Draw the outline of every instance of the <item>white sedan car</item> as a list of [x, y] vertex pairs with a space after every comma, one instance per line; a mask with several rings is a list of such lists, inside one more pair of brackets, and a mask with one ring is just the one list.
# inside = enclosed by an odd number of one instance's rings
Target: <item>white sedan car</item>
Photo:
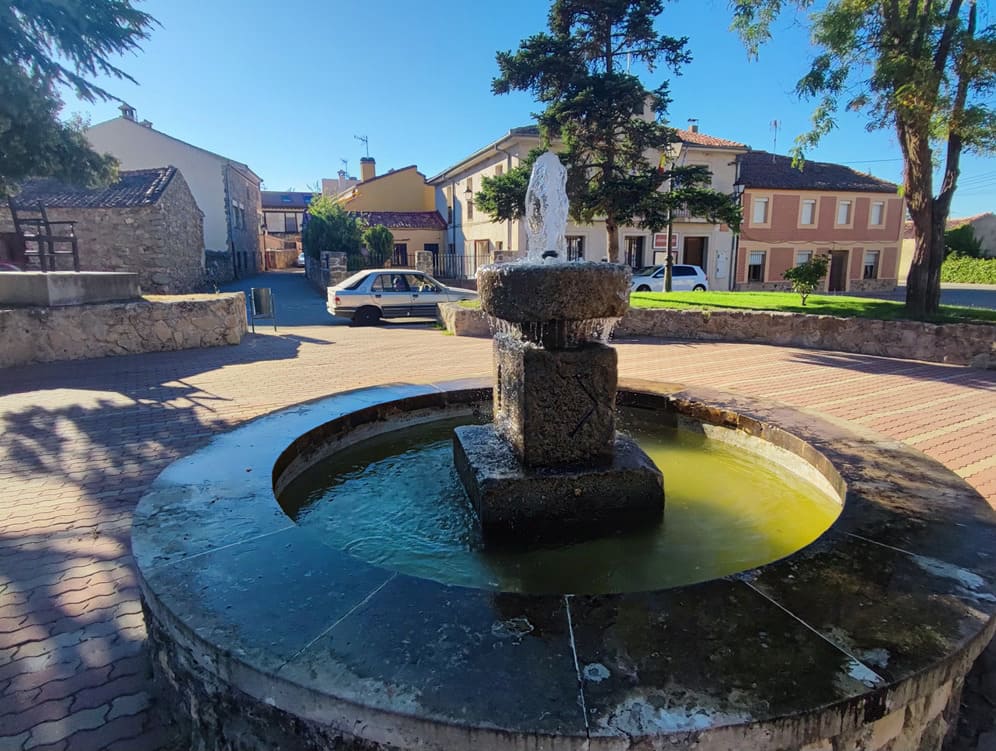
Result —
[[[672, 291], [706, 291], [709, 287], [707, 276], [701, 267], [687, 264], [672, 264]], [[665, 265], [643, 267], [633, 272], [630, 289], [637, 292], [664, 291]]]
[[414, 269], [391, 268], [387, 269], [369, 269], [358, 272], [337, 285], [328, 288], [327, 311], [334, 316], [351, 318], [353, 325], [372, 325], [382, 318], [435, 317], [439, 303], [473, 299], [477, 297], [476, 291], [445, 286], [425, 273]]

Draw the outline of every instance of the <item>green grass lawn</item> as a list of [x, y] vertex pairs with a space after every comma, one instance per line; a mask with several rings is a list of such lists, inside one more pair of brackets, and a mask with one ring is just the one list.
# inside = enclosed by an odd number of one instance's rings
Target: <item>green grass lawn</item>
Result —
[[[884, 320], [900, 320], [906, 318], [904, 303], [860, 297], [813, 295], [807, 299], [807, 305], [803, 308], [799, 294], [784, 292], [705, 292], [637, 293], [630, 294], [630, 306], [637, 308], [725, 309], [765, 310], [845, 317], [857, 317]], [[970, 322], [996, 322], [996, 310], [978, 308], [942, 305], [939, 315], [927, 319], [935, 323]], [[464, 308], [479, 309], [479, 300], [469, 300], [460, 303]]]
[[[857, 317], [884, 320], [906, 319], [904, 303], [860, 297], [813, 295], [808, 298], [806, 306], [802, 307], [800, 294], [785, 292], [705, 292], [637, 293], [630, 294], [630, 306], [637, 308], [715, 309], [738, 309], [765, 310], [845, 317]], [[996, 310], [942, 305], [939, 314], [927, 320], [937, 323], [966, 322], [996, 322]]]

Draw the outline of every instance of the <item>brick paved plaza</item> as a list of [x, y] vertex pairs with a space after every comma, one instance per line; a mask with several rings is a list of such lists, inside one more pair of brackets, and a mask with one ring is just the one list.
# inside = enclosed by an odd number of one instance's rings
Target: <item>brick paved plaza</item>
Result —
[[[249, 337], [238, 347], [42, 365], [0, 371], [0, 751], [172, 748], [168, 731], [157, 724], [143, 644], [144, 629], [129, 548], [131, 512], [153, 478], [169, 463], [205, 443], [211, 436], [267, 412], [343, 389], [389, 382], [424, 382], [490, 374], [490, 341], [450, 337], [428, 327], [392, 325], [369, 329], [305, 324]], [[918, 448], [969, 480], [996, 508], [996, 372], [779, 347], [644, 340], [619, 342], [621, 376], [701, 385], [752, 394], [857, 423]]]

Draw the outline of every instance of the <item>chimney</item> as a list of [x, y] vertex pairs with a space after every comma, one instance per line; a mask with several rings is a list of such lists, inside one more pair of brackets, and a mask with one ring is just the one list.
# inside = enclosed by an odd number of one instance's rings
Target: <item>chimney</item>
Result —
[[698, 118], [688, 118], [689, 127], [689, 131], [693, 133], [699, 133], [698, 124]]
[[372, 179], [376, 176], [375, 163], [375, 159], [370, 157], [364, 157], [360, 159], [361, 173], [361, 181], [366, 181]]
[[136, 121], [136, 112], [135, 108], [125, 103], [122, 103], [119, 108], [122, 114], [121, 116], [125, 119], [132, 121]]
[[146, 119], [140, 122], [140, 124], [145, 127], [151, 129], [153, 124], [150, 120]]

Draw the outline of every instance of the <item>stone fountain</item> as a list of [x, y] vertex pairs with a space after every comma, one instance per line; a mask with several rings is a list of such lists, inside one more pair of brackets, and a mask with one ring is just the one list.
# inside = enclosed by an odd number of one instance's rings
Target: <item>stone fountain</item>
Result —
[[496, 376], [494, 392], [494, 421], [491, 425], [459, 427], [454, 432], [454, 462], [488, 541], [509, 537], [519, 542], [549, 541], [614, 531], [622, 527], [659, 522], [663, 512], [664, 498], [662, 474], [636, 442], [616, 431], [617, 352], [605, 343], [612, 327], [628, 308], [629, 269], [617, 264], [566, 261], [565, 229], [567, 220], [566, 171], [556, 155], [549, 151], [536, 160], [527, 193], [528, 260], [485, 267], [477, 273], [481, 305], [493, 321]]

